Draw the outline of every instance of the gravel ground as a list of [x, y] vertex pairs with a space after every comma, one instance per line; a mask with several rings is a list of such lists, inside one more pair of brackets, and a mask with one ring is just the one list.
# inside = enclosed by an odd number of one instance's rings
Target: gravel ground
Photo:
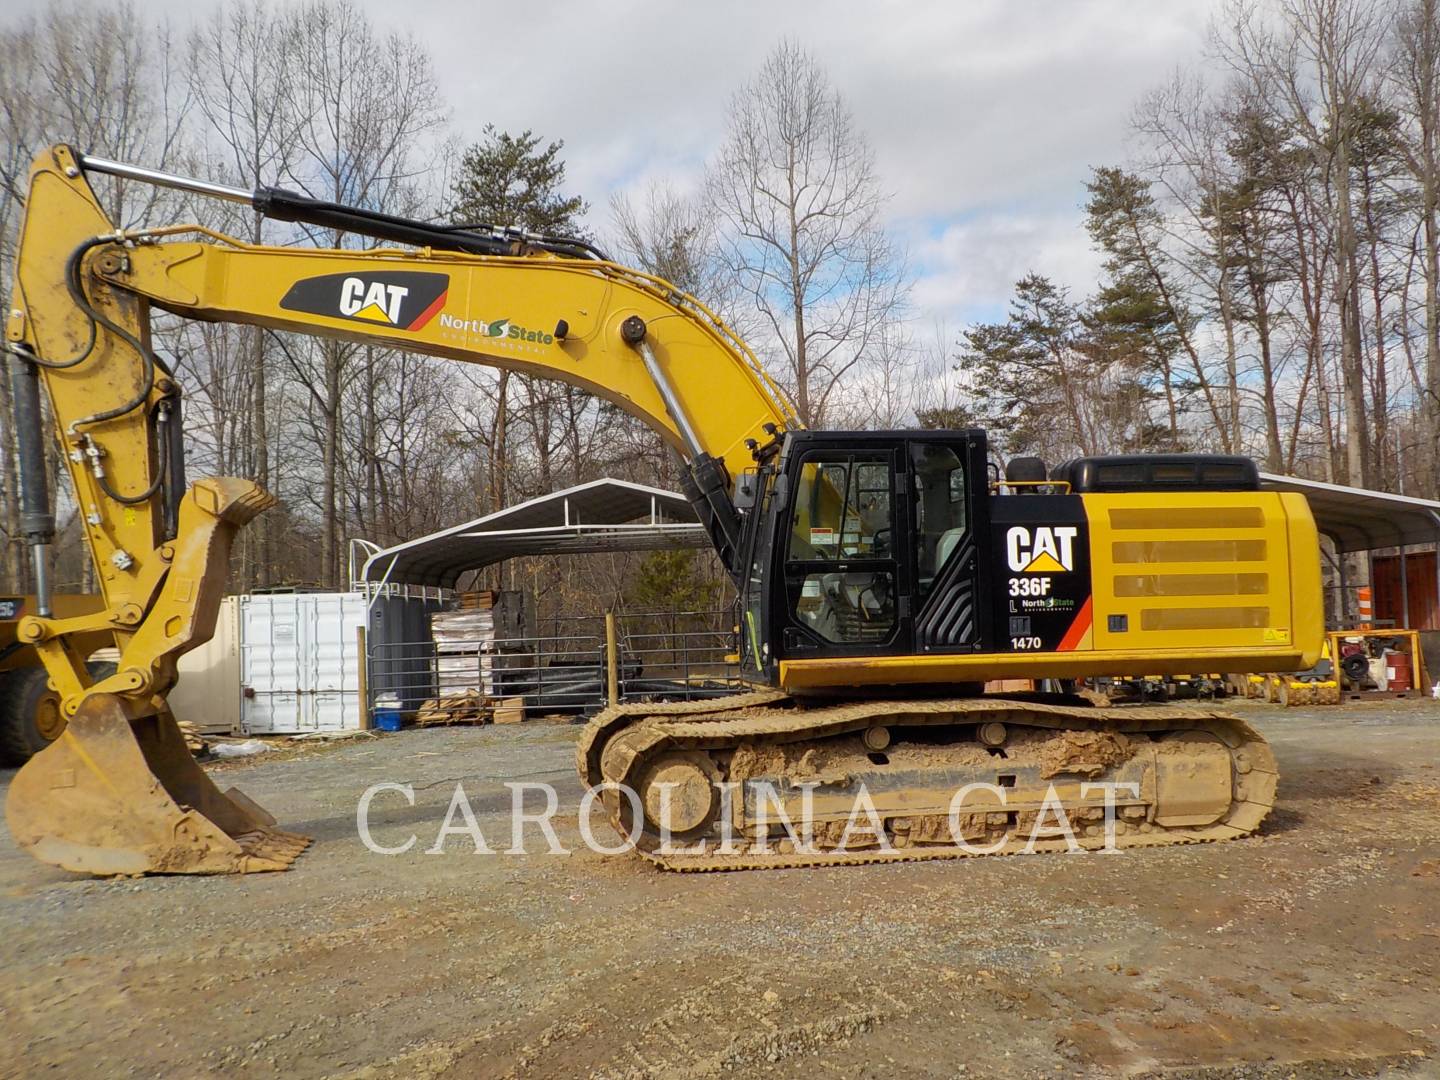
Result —
[[[1440, 702], [1390, 702], [1316, 711], [1236, 704], [1274, 743], [1282, 771], [1280, 802], [1257, 838], [1157, 851], [715, 875], [666, 875], [629, 856], [596, 856], [579, 845], [572, 726], [543, 724], [415, 731], [227, 764], [214, 770], [316, 843], [287, 874], [93, 881], [38, 865], [0, 833], [0, 1012], [6, 1044], [0, 1075], [129, 1076], [220, 1074], [359, 1077], [644, 1076], [883, 1076], [1291, 1078], [1440, 1076]], [[458, 778], [492, 847], [509, 847], [506, 780], [549, 780], [561, 794], [557, 830], [574, 855], [474, 855], [463, 837], [427, 856]], [[370, 855], [356, 836], [356, 802], [366, 786], [386, 779], [415, 785], [415, 808], [393, 793], [376, 798], [370, 819], [380, 844], [420, 838], [405, 855]]]

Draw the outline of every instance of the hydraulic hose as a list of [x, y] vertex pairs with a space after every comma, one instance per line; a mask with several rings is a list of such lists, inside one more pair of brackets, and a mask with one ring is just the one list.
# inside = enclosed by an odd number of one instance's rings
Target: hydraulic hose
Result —
[[80, 264], [86, 252], [93, 247], [120, 239], [119, 234], [107, 234], [85, 241], [75, 249], [67, 261], [67, 288], [73, 301], [91, 321], [89, 347], [84, 355], [93, 350], [96, 326], [102, 326], [131, 346], [142, 360], [143, 375], [140, 389], [130, 400], [121, 405], [74, 420], [69, 424], [69, 432], [74, 433], [80, 427], [102, 422], [126, 415], [146, 403], [153, 388], [157, 363], [152, 352], [139, 338], [112, 321], [92, 304], [83, 289], [80, 274]]
[[[13, 346], [11, 350], [33, 365], [53, 370], [61, 370], [73, 367], [84, 361], [93, 351], [96, 340], [96, 322], [92, 315], [88, 321], [88, 339], [86, 344], [75, 356], [65, 360], [47, 360], [21, 343]], [[80, 264], [85, 254], [94, 247], [112, 241], [113, 236], [94, 236], [76, 247], [67, 258], [65, 269], [65, 282], [72, 299], [82, 295], [80, 284]], [[89, 309], [88, 300], [81, 310]]]
[[[123, 505], [137, 505], [151, 499], [165, 483], [170, 471], [174, 442], [169, 430], [171, 426], [171, 399], [165, 398], [158, 403], [155, 420], [158, 449], [158, 467], [154, 479], [143, 491], [132, 495], [125, 495], [112, 488], [103, 474], [96, 475], [98, 485], [106, 496]], [[174, 496], [167, 494], [167, 502]]]

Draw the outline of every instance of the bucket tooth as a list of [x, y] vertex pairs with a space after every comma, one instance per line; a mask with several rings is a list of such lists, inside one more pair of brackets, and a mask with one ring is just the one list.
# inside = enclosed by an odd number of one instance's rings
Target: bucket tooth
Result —
[[311, 842], [309, 838], [270, 829], [264, 829], [235, 838], [244, 853], [242, 872], [264, 872], [285, 870], [291, 865]]
[[28, 762], [13, 778], [5, 813], [16, 844], [44, 862], [72, 871], [102, 875], [154, 873], [240, 873], [285, 870], [309, 844], [308, 838], [274, 828], [274, 819], [241, 793], [222, 793], [192, 756], [174, 719], [166, 710], [130, 716], [124, 698], [96, 693], [85, 700], [60, 737]]

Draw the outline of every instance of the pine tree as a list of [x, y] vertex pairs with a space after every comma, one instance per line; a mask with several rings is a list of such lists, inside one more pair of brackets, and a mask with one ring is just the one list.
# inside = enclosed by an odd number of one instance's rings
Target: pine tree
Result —
[[[563, 140], [552, 141], [541, 148], [541, 138], [528, 129], [517, 136], [486, 125], [482, 140], [465, 150], [459, 175], [452, 187], [452, 221], [460, 224], [516, 228], [536, 233], [585, 238], [580, 220], [589, 207], [582, 197], [564, 195], [565, 164], [560, 156]], [[536, 398], [533, 384], [503, 368], [496, 377], [494, 422], [487, 438], [487, 500], [491, 509], [507, 506], [509, 498], [511, 419], [510, 385], [512, 378], [520, 379], [532, 400]], [[560, 391], [574, 410], [584, 393], [568, 386]], [[549, 432], [549, 416], [538, 426]], [[549, 456], [547, 444], [541, 456]], [[540, 438], [548, 444], [548, 433]]]
[[1087, 358], [1075, 347], [1083, 329], [1076, 308], [1050, 279], [1033, 273], [1018, 282], [1006, 322], [976, 325], [963, 333], [958, 363], [973, 391], [976, 409], [1004, 455], [1032, 453], [1053, 456], [1094, 450], [1085, 399]]
[[678, 549], [652, 552], [646, 556], [639, 566], [635, 581], [626, 596], [628, 606], [643, 611], [678, 612], [704, 612], [720, 603], [722, 585], [706, 572], [712, 569], [701, 559], [701, 553], [693, 549]]
[[1108, 279], [1094, 296], [1084, 318], [1095, 347], [1106, 351], [1110, 363], [1118, 364], [1122, 373], [1135, 381], [1137, 402], [1159, 395], [1165, 396], [1169, 446], [1179, 442], [1179, 417], [1182, 407], [1176, 393], [1175, 364], [1196, 322], [1167, 281], [1165, 264], [1153, 238], [1163, 218], [1149, 190], [1150, 182], [1117, 168], [1097, 168], [1087, 186], [1086, 228], [1095, 244], [1107, 256], [1104, 266]]
[[1286, 250], [1295, 190], [1307, 166], [1307, 153], [1290, 145], [1285, 132], [1260, 108], [1244, 106], [1228, 116], [1233, 133], [1225, 148], [1235, 173], [1221, 190], [1212, 192], [1204, 203], [1222, 220], [1209, 230], [1227, 250], [1214, 252], [1213, 263], [1234, 275], [1234, 317], [1248, 328], [1254, 339], [1265, 434], [1265, 467], [1272, 472], [1285, 471], [1286, 458], [1281, 436], [1277, 387], [1280, 376], [1273, 315], [1275, 290], [1294, 275], [1290, 268], [1295, 262]]
[[551, 141], [541, 150], [541, 137], [527, 129], [517, 136], [486, 125], [482, 140], [467, 149], [462, 158], [460, 174], [453, 186], [452, 219], [458, 223], [475, 224], [482, 223], [505, 228], [517, 228], [549, 235], [578, 236], [583, 232], [580, 220], [589, 208], [583, 197], [562, 194], [566, 166], [560, 155], [564, 140]]

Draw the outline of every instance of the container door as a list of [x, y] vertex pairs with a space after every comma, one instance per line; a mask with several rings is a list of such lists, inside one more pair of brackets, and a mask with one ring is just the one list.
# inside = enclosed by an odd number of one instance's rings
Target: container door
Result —
[[242, 633], [244, 730], [259, 733], [287, 733], [358, 728], [360, 722], [358, 629], [367, 615], [363, 595], [323, 593], [248, 597], [243, 600]]
[[365, 599], [360, 594], [315, 594], [307, 597], [311, 612], [309, 639], [310, 659], [310, 696], [309, 728], [317, 730], [342, 730], [359, 727], [359, 664], [357, 628], [365, 618]]
[[303, 635], [294, 596], [277, 595], [243, 597], [241, 626], [242, 678], [242, 726], [247, 733], [274, 733], [300, 730], [300, 697]]

